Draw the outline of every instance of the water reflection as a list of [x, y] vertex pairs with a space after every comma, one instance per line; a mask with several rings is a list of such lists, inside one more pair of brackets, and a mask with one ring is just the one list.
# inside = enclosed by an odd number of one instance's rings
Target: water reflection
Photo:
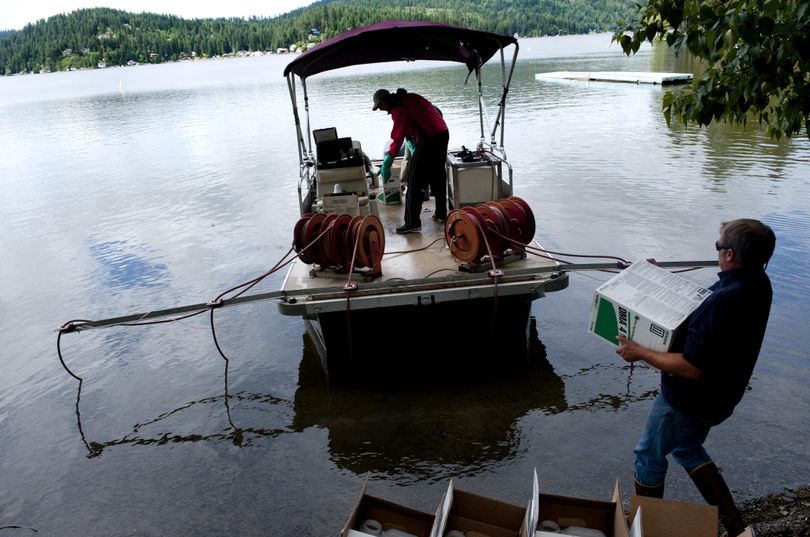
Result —
[[554, 414], [568, 410], [563, 380], [554, 372], [532, 321], [530, 344], [530, 368], [524, 372], [497, 379], [496, 365], [487, 373], [461, 379], [451, 371], [437, 373], [435, 368], [425, 368], [422, 378], [389, 376], [377, 371], [376, 383], [366, 378], [361, 386], [330, 386], [321, 369], [313, 342], [306, 335], [304, 354], [299, 371], [299, 387], [295, 394], [293, 430], [301, 431], [309, 427], [323, 427], [329, 430], [329, 450], [332, 461], [340, 467], [358, 474], [372, 473], [396, 475], [409, 481], [442, 480], [448, 475], [458, 476], [475, 472], [492, 463], [515, 458], [521, 451], [522, 436], [518, 423], [521, 417], [534, 410]]
[[[120, 438], [102, 441], [88, 440], [84, 430], [81, 414], [81, 397], [83, 381], [71, 373], [79, 382], [77, 390], [75, 409], [79, 434], [86, 449], [88, 458], [98, 457], [108, 448], [125, 445], [161, 445], [190, 442], [218, 442], [227, 441], [238, 447], [250, 446], [257, 438], [268, 437], [276, 437], [291, 430], [285, 424], [274, 427], [239, 426], [233, 419], [232, 409], [242, 412], [253, 410], [264, 412], [282, 413], [289, 406], [289, 402], [268, 394], [256, 394], [243, 391], [233, 394], [229, 394], [229, 367], [226, 361], [223, 376], [223, 394], [188, 402], [172, 410], [164, 412], [153, 418], [133, 425], [131, 431]], [[225, 411], [227, 426], [219, 431], [205, 434], [172, 432], [166, 428], [197, 423], [196, 419], [183, 419], [184, 412], [201, 407], [217, 407]], [[170, 418], [179, 418], [180, 423], [176, 425], [170, 424]], [[218, 414], [217, 410], [211, 410], [208, 415]]]
[[[597, 364], [563, 376], [556, 373], [538, 336], [535, 320], [531, 317], [527, 368], [520, 370], [495, 364], [488, 370], [462, 375], [450, 369], [420, 368], [419, 374], [385, 376], [384, 370], [375, 370], [374, 376], [348, 385], [336, 385], [324, 375], [314, 342], [306, 332], [303, 336], [303, 354], [299, 367], [298, 387], [292, 401], [267, 393], [229, 392], [229, 359], [224, 363], [221, 394], [193, 400], [132, 425], [130, 431], [118, 438], [103, 440], [87, 436], [81, 414], [82, 379], [74, 375], [78, 382], [75, 407], [78, 432], [90, 458], [98, 457], [113, 447], [130, 445], [153, 446], [192, 442], [226, 442], [238, 447], [255, 446], [260, 439], [278, 437], [286, 433], [300, 433], [311, 427], [328, 429], [330, 459], [339, 467], [357, 474], [391, 475], [408, 482], [440, 481], [446, 478], [472, 475], [490, 465], [519, 458], [528, 448], [522, 444], [526, 437], [520, 419], [533, 412], [551, 415], [581, 411], [616, 410], [656, 395], [655, 389], [636, 394], [632, 388], [633, 366]], [[594, 376], [610, 376], [622, 378], [626, 375], [625, 391], [593, 395], [584, 400], [572, 402], [565, 392], [566, 381]], [[201, 423], [208, 432], [198, 432]]]
[[[563, 376], [562, 380], [566, 380], [577, 377], [593, 377], [611, 378], [619, 380], [624, 379], [624, 389], [621, 393], [617, 390], [606, 393], [595, 394], [584, 400], [575, 402], [569, 402], [567, 412], [574, 412], [582, 410], [591, 412], [598, 410], [609, 410], [614, 411], [629, 407], [632, 403], [652, 399], [659, 393], [657, 388], [636, 393], [633, 388], [633, 379], [636, 367], [632, 364], [626, 365], [617, 364], [596, 364], [590, 367], [582, 369], [572, 375]], [[611, 383], [612, 387], [618, 385]]]
[[139, 253], [143, 248], [127, 240], [117, 240], [91, 245], [90, 249], [93, 256], [103, 265], [107, 272], [106, 277], [106, 287], [113, 287], [130, 288], [137, 287], [163, 287], [167, 286], [166, 278], [168, 274], [166, 265], [150, 261], [147, 255]]
[[[714, 122], [697, 136], [687, 133], [687, 128], [673, 119], [672, 129], [665, 131], [671, 142], [672, 146], [680, 148], [696, 162], [701, 164], [702, 172], [712, 191], [719, 193], [727, 193], [729, 183], [750, 178], [767, 178], [776, 181], [791, 177], [793, 168], [802, 164], [802, 155], [796, 154], [796, 143], [790, 140], [774, 141], [768, 140], [766, 136], [754, 122], [746, 127]], [[759, 149], [756, 154], [751, 152], [752, 145]]]

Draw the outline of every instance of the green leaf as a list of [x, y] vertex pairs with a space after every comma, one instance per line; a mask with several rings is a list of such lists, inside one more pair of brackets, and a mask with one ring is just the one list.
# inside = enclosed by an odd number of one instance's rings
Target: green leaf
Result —
[[631, 51], [631, 42], [632, 40], [630, 36], [625, 34], [619, 38], [619, 43], [623, 50], [626, 55], [630, 55]]
[[[759, 20], [759, 32], [764, 36], [769, 36], [773, 32], [775, 25], [774, 20], [770, 17], [764, 17]], [[765, 3], [768, 4], [768, 2]]]
[[805, 17], [807, 13], [807, 11], [810, 6], [810, 2], [804, 2], [798, 7], [797, 14], [797, 20], [798, 22], [802, 22]]

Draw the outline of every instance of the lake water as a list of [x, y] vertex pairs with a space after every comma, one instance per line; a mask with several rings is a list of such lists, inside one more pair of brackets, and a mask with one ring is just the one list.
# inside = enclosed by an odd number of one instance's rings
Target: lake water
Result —
[[[217, 335], [230, 360], [227, 408], [223, 360], [216, 353], [205, 316], [148, 328], [113, 328], [63, 336], [64, 359], [84, 381], [77, 415], [77, 382], [58, 364], [55, 329], [69, 319], [96, 319], [205, 301], [271, 267], [288, 249], [297, 217], [297, 156], [289, 95], [281, 72], [292, 55], [0, 78], [0, 461], [0, 523], [36, 527], [42, 535], [336, 535], [367, 477], [371, 494], [432, 512], [451, 477], [460, 488], [524, 505], [531, 492], [531, 470], [536, 467], [545, 492], [607, 500], [617, 477], [630, 496], [632, 451], [658, 386], [658, 375], [649, 368], [624, 366], [607, 344], [586, 333], [592, 292], [610, 273], [575, 273], [569, 288], [533, 303], [539, 340], [534, 341], [535, 367], [524, 377], [405, 387], [385, 381], [363, 390], [327, 386], [300, 318], [280, 316], [273, 301], [225, 309], [217, 315]], [[810, 339], [806, 306], [810, 297], [810, 144], [806, 138], [772, 142], [754, 127], [668, 128], [660, 111], [662, 88], [642, 85], [535, 81], [534, 73], [561, 70], [692, 70], [689, 62], [649, 48], [627, 59], [606, 35], [524, 39], [507, 109], [505, 145], [515, 170], [516, 192], [535, 209], [539, 242], [556, 251], [666, 260], [713, 259], [719, 222], [736, 217], [762, 218], [777, 231], [777, 250], [768, 270], [774, 285], [774, 304], [762, 352], [748, 392], [732, 418], [711, 432], [707, 445], [740, 500], [810, 482]], [[313, 128], [336, 126], [340, 135], [360, 140], [371, 157], [379, 156], [391, 125], [387, 116], [371, 111], [371, 94], [379, 87], [404, 87], [433, 99], [449, 122], [452, 145], [475, 146], [479, 135], [473, 89], [461, 67], [389, 64], [344, 70], [309, 80]], [[672, 465], [667, 496], [692, 501], [701, 500], [683, 471]], [[700, 284], [713, 283], [715, 269], [688, 273]], [[486, 68], [487, 96], [497, 93], [497, 72]], [[284, 275], [275, 274], [254, 291], [275, 291]], [[397, 333], [381, 318], [368, 337]]]

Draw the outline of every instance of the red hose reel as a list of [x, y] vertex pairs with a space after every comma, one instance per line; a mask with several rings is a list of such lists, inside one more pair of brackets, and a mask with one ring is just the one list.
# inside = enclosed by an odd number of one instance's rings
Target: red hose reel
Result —
[[378, 217], [374, 215], [357, 216], [332, 214], [310, 213], [299, 219], [294, 228], [293, 247], [300, 260], [307, 264], [319, 265], [322, 270], [329, 270], [336, 273], [345, 274], [352, 270], [366, 269], [366, 275], [377, 276], [382, 274], [381, 263], [385, 246], [384, 229]]
[[533, 238], [536, 230], [533, 212], [529, 206], [523, 199], [514, 196], [452, 211], [448, 216], [445, 226], [445, 237], [452, 254], [461, 261], [475, 265], [482, 263], [482, 258], [491, 256], [493, 260], [502, 260], [506, 257], [516, 255], [523, 259], [525, 254], [523, 245], [528, 244]]

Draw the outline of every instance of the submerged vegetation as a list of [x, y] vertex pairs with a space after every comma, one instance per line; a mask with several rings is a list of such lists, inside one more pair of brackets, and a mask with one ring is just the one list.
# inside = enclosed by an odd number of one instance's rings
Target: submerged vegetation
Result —
[[272, 51], [303, 48], [356, 27], [388, 19], [425, 20], [454, 24], [509, 35], [533, 36], [586, 33], [592, 31], [614, 31], [634, 13], [633, 0], [379, 0], [323, 0], [274, 18], [252, 18], [184, 19], [176, 16], [150, 13], [134, 13], [106, 8], [80, 9], [67, 14], [60, 14], [26, 25], [22, 30], [0, 30], [0, 75], [122, 65], [137, 63], [152, 63], [228, 55], [241, 51]]

